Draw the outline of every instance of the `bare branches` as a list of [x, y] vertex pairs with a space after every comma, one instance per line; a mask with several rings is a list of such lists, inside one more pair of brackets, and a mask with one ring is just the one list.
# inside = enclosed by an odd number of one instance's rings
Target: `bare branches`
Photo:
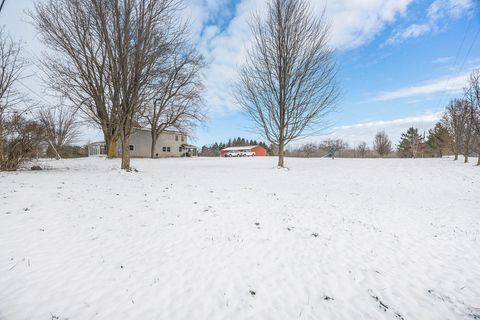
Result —
[[44, 132], [42, 127], [35, 121], [25, 119], [24, 117], [18, 114], [15, 114], [5, 122], [3, 128], [3, 154], [0, 160], [0, 171], [15, 171], [22, 162], [32, 159], [38, 151], [39, 146], [44, 138]]
[[253, 33], [254, 47], [249, 51], [246, 65], [240, 71], [240, 79], [236, 89], [236, 99], [258, 128], [269, 141], [279, 147], [279, 166], [283, 167], [283, 150], [288, 143], [303, 136], [319, 131], [321, 122], [339, 96], [339, 91], [335, 78], [336, 74], [332, 51], [328, 44], [328, 30], [325, 14], [318, 18], [314, 17], [308, 4], [303, 0], [272, 0], [268, 6], [267, 17], [254, 16], [250, 24]]
[[369, 149], [366, 142], [361, 142], [356, 148], [356, 150], [361, 158], [365, 158], [366, 155]]
[[377, 133], [374, 139], [373, 146], [374, 150], [382, 157], [386, 156], [392, 152], [392, 144], [387, 134], [383, 131]]
[[178, 40], [176, 44], [165, 54], [166, 58], [162, 62], [162, 68], [164, 71], [153, 88], [152, 93], [154, 97], [154, 103], [146, 103], [142, 111], [142, 118], [150, 127], [152, 136], [151, 157], [154, 157], [154, 151], [157, 139], [163, 131], [169, 127], [174, 127], [184, 134], [188, 134], [197, 123], [205, 120], [205, 114], [203, 109], [202, 93], [204, 89], [203, 81], [201, 72], [205, 66], [205, 62], [203, 56], [199, 55], [194, 48], [188, 46], [185, 40]]
[[12, 108], [21, 101], [15, 86], [20, 78], [26, 64], [26, 61], [21, 57], [20, 52], [21, 47], [19, 43], [13, 41], [6, 33], [2, 26], [0, 29], [0, 119], [5, 116], [8, 111], [12, 112]]
[[42, 108], [38, 114], [39, 123], [43, 126], [45, 138], [55, 153], [57, 158], [60, 158], [59, 154], [64, 146], [73, 142], [79, 136], [78, 126], [76, 120], [76, 113], [74, 109], [61, 106], [57, 106], [54, 108]]
[[179, 0], [45, 0], [35, 5], [35, 13], [31, 14], [34, 24], [51, 52], [43, 60], [44, 69], [52, 83], [52, 88], [66, 97], [90, 119], [102, 129], [109, 149], [109, 156], [114, 156], [116, 152], [116, 141], [120, 138], [122, 142], [122, 168], [130, 169], [128, 142], [132, 127], [136, 122], [140, 108], [152, 100], [154, 86], [163, 75], [162, 62], [179, 35], [185, 32], [185, 27], [180, 27], [175, 13], [181, 8]]
[[115, 156], [115, 142], [119, 136], [119, 123], [118, 104], [114, 104], [113, 93], [109, 85], [110, 77], [108, 70], [107, 53], [100, 31], [97, 27], [99, 19], [107, 19], [106, 16], [95, 15], [96, 5], [106, 6], [106, 1], [72, 0], [47, 0], [35, 3], [35, 12], [30, 14], [36, 27], [49, 50], [44, 56], [42, 61], [43, 69], [48, 78], [51, 88], [70, 101], [74, 107], [81, 109], [87, 118], [103, 130], [110, 157]]
[[9, 145], [10, 130], [13, 117], [15, 117], [15, 106], [23, 100], [16, 89], [16, 85], [20, 78], [23, 70], [26, 64], [25, 60], [20, 56], [20, 44], [13, 41], [6, 33], [4, 28], [0, 28], [0, 170], [13, 170], [18, 164], [18, 162], [9, 160], [11, 155], [10, 152], [12, 150]]
[[458, 155], [462, 153], [466, 155], [465, 162], [468, 162], [468, 155], [470, 152], [472, 136], [471, 128], [471, 110], [468, 101], [464, 99], [455, 99], [450, 102], [442, 119], [442, 123], [447, 128], [451, 135], [453, 140], [452, 146], [456, 161], [458, 159]]
[[341, 139], [332, 139], [328, 138], [321, 142], [319, 146], [319, 148], [324, 150], [327, 152], [327, 156], [331, 157], [333, 159], [335, 158], [335, 154], [348, 147], [347, 143]]

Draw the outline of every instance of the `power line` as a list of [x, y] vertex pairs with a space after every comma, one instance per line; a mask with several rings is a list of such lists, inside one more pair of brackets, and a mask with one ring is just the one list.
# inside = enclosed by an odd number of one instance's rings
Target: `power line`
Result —
[[468, 51], [466, 56], [465, 56], [464, 60], [460, 69], [463, 69], [463, 67], [465, 64], [467, 60], [467, 58], [468, 58], [475, 43], [480, 33], [480, 28], [479, 28], [476, 33], [473, 40], [471, 45]]
[[5, 1], [6, 0], [2, 0], [0, 7], [0, 13], [2, 11]]
[[[480, 29], [478, 29], [467, 52], [459, 69], [457, 69], [458, 64], [461, 50], [465, 42], [465, 40], [470, 29], [471, 23], [472, 25], [472, 20], [470, 20], [459, 47], [454, 61], [454, 69], [456, 69], [460, 71], [462, 70], [470, 54], [472, 49], [475, 44], [478, 37], [480, 33]], [[443, 97], [439, 99], [443, 104], [447, 103], [452, 94], [452, 92], [447, 92], [447, 90], [443, 93]], [[448, 90], [448, 86], [450, 83], [451, 77], [447, 79], [446, 87]], [[446, 98], [446, 102], [444, 99], [442, 98]]]
[[48, 105], [50, 105], [53, 103], [48, 101], [44, 98], [44, 97], [34, 91], [29, 87], [22, 82], [23, 81], [18, 80], [19, 83], [25, 88], [41, 100]]

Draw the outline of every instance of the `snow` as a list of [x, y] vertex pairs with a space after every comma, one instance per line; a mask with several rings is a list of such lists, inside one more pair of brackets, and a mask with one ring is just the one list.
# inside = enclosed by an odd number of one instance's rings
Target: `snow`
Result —
[[472, 319], [480, 317], [480, 168], [447, 159], [286, 159], [290, 170], [273, 169], [276, 158], [134, 159], [133, 163], [139, 173], [118, 171], [119, 161], [96, 158], [43, 162], [49, 170], [0, 173], [0, 319], [370, 319]]

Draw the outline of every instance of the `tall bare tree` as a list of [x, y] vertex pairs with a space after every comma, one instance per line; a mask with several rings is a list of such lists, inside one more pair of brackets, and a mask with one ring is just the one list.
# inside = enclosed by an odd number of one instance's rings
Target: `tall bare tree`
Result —
[[[468, 149], [469, 149], [471, 141], [471, 135], [469, 122], [470, 114], [470, 107], [468, 102], [464, 99], [454, 99], [449, 104], [443, 116], [441, 121], [451, 134], [453, 142], [452, 147], [454, 154], [454, 160], [458, 160], [458, 155], [463, 152], [465, 154], [469, 153]], [[468, 154], [464, 161], [468, 163]]]
[[162, 69], [160, 63], [171, 44], [169, 35], [176, 26], [173, 22], [178, 18], [177, 13], [181, 8], [180, 0], [118, 0], [110, 2], [108, 6], [104, 6], [105, 1], [95, 0], [89, 0], [101, 2], [96, 8], [98, 16], [105, 16], [109, 19], [99, 19], [101, 36], [104, 41], [108, 59], [108, 68], [111, 76], [110, 83], [114, 98], [114, 103], [118, 103], [120, 123], [120, 136], [122, 143], [122, 169], [130, 170], [129, 140], [132, 129], [141, 106], [145, 104], [151, 96], [151, 91], [156, 79], [161, 76]]
[[181, 8], [181, 0], [45, 0], [35, 5], [34, 23], [52, 53], [44, 62], [45, 70], [54, 85], [55, 89], [71, 100], [75, 106], [84, 110], [86, 115], [101, 127], [111, 156], [116, 152], [116, 142], [120, 139], [122, 143], [122, 169], [130, 169], [129, 138], [140, 108], [148, 99], [155, 81], [161, 74], [160, 62], [163, 54], [168, 49], [172, 24], [178, 17], [177, 13]]
[[392, 152], [392, 144], [387, 134], [383, 131], [376, 133], [373, 144], [374, 151], [375, 150], [382, 158], [386, 156]]
[[20, 55], [21, 47], [19, 43], [13, 41], [7, 34], [4, 28], [0, 26], [0, 162], [3, 162], [6, 156], [4, 143], [7, 117], [12, 116], [16, 105], [23, 100], [16, 89], [16, 85], [21, 78], [26, 62]]
[[58, 160], [63, 147], [73, 142], [79, 136], [78, 125], [75, 109], [62, 106], [57, 106], [53, 108], [47, 108], [45, 107], [39, 110], [38, 118], [41, 125], [43, 126], [45, 137], [55, 155]]
[[236, 101], [250, 117], [258, 130], [273, 144], [278, 148], [278, 167], [284, 167], [284, 151], [287, 144], [294, 140], [320, 130], [323, 118], [332, 108], [339, 95], [333, 53], [328, 43], [329, 30], [324, 12], [320, 17], [314, 16], [311, 8], [306, 0], [271, 0], [268, 5], [265, 19], [258, 14], [253, 16], [250, 25], [253, 35], [253, 46], [248, 52], [246, 64], [241, 68], [239, 80], [236, 89]]
[[202, 76], [201, 72], [205, 65], [203, 56], [199, 55], [193, 47], [188, 46], [187, 41], [183, 37], [186, 32], [180, 29], [180, 33], [177, 37], [177, 41], [168, 52], [162, 64], [163, 71], [158, 83], [154, 86], [153, 95], [154, 98], [153, 103], [147, 103], [142, 109], [142, 117], [146, 123], [150, 128], [152, 141], [151, 146], [151, 157], [154, 158], [157, 141], [161, 133], [169, 127], [174, 127], [184, 134], [189, 134], [197, 122], [205, 121], [205, 113], [202, 107], [202, 92], [204, 88]]
[[116, 145], [120, 135], [119, 105], [115, 99], [115, 93], [111, 91], [111, 77], [105, 43], [99, 28], [100, 20], [111, 19], [106, 15], [98, 15], [97, 6], [104, 7], [110, 7], [106, 1], [96, 0], [45, 0], [35, 3], [35, 11], [30, 13], [35, 27], [49, 50], [42, 59], [42, 64], [50, 87], [64, 97], [71, 101], [73, 106], [82, 110], [84, 115], [102, 130], [107, 148], [108, 157], [112, 158], [116, 156]]

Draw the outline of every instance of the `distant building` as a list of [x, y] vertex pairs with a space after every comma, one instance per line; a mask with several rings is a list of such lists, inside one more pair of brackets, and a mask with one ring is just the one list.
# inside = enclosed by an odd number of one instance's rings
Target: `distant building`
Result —
[[238, 146], [225, 148], [221, 150], [220, 151], [221, 156], [224, 157], [228, 155], [229, 154], [235, 154], [236, 157], [238, 153], [240, 155], [244, 154], [248, 154], [253, 152], [256, 156], [267, 156], [267, 150], [261, 146], [260, 145], [256, 145], [254, 146]]
[[[187, 136], [176, 130], [168, 129], [161, 133], [157, 141], [154, 152], [154, 157], [159, 158], [175, 157], [194, 156], [198, 156], [198, 151], [196, 146], [187, 143]], [[151, 145], [152, 141], [150, 129], [144, 128], [134, 128], [130, 136], [129, 147], [130, 155], [131, 157], [144, 158], [151, 157]], [[107, 154], [106, 145], [104, 141], [88, 144], [88, 156], [103, 156]], [[121, 144], [119, 141], [117, 148], [117, 155], [120, 156], [121, 152]]]

